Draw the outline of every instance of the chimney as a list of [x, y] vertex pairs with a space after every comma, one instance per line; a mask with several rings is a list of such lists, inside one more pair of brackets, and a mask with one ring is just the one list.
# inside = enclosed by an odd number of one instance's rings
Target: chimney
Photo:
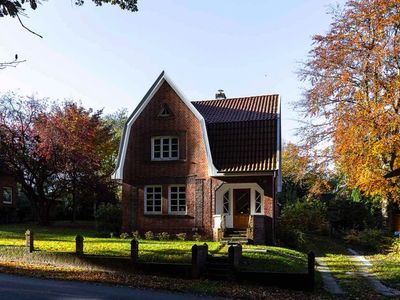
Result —
[[215, 99], [219, 100], [222, 99], [226, 99], [226, 94], [225, 96], [224, 90], [220, 89], [219, 89], [215, 96]]

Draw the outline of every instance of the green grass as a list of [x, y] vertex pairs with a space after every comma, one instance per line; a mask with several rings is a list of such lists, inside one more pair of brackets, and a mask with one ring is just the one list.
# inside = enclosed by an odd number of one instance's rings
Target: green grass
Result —
[[[16, 225], [0, 226], [0, 247], [7, 246], [24, 247], [25, 243], [24, 235], [27, 228], [31, 229], [34, 233], [34, 240], [35, 250], [50, 252], [75, 252], [75, 238], [78, 233], [84, 235], [84, 254], [93, 255], [130, 256], [130, 239], [110, 238], [102, 238], [96, 237], [97, 233], [94, 229], [85, 229], [77, 227], [69, 227], [64, 224], [50, 227], [39, 227], [35, 225]], [[141, 261], [174, 262], [190, 262], [191, 258], [191, 249], [194, 244], [201, 244], [204, 242], [186, 241], [177, 241], [173, 240], [169, 241], [143, 240], [139, 240], [139, 256]], [[211, 242], [207, 242], [210, 252], [214, 252], [218, 250], [220, 244], [216, 242]]]
[[382, 297], [377, 294], [364, 278], [358, 273], [357, 262], [353, 260], [346, 250], [347, 246], [341, 241], [323, 236], [307, 235], [307, 244], [310, 249], [317, 250], [317, 256], [327, 264], [333, 276], [337, 279], [340, 286], [347, 292], [350, 299], [356, 298], [379, 299]]
[[[243, 265], [240, 269], [247, 270], [259, 271], [282, 272], [307, 272], [307, 258], [306, 254], [298, 251], [280, 247], [265, 246], [243, 245]], [[266, 252], [249, 252], [245, 250], [266, 250]]]
[[[2, 247], [25, 247], [25, 242], [24, 235], [27, 228], [31, 229], [34, 233], [35, 244], [35, 250], [54, 253], [73, 253], [75, 250], [75, 238], [78, 233], [84, 235], [84, 252], [88, 255], [121, 256], [130, 256], [130, 239], [96, 237], [97, 233], [94, 229], [93, 223], [88, 223], [83, 226], [73, 225], [68, 222], [64, 223], [58, 223], [51, 227], [41, 227], [30, 224], [0, 226], [0, 252]], [[243, 269], [247, 270], [281, 272], [305, 272], [307, 269], [307, 259], [305, 254], [297, 251], [279, 247], [243, 245], [245, 250], [267, 250], [266, 253], [243, 252]], [[165, 262], [188, 263], [191, 261], [191, 249], [194, 244], [202, 244], [205, 242], [185, 241], [169, 241], [147, 240], [141, 239], [139, 242], [139, 260], [146, 262]], [[228, 247], [216, 242], [207, 241], [210, 252], [214, 254], [227, 255]]]
[[372, 262], [373, 267], [369, 270], [374, 274], [381, 280], [393, 287], [400, 290], [400, 254], [376, 254], [365, 257]]

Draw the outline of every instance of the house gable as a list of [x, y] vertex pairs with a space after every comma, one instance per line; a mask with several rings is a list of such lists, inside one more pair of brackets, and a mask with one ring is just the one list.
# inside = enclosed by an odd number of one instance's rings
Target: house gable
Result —
[[[132, 128], [139, 119], [143, 124], [143, 118], [147, 119], [151, 118], [152, 120], [148, 125], [148, 130], [151, 131], [153, 126], [158, 127], [155, 132], [151, 133], [154, 137], [158, 131], [160, 136], [170, 135], [179, 136], [183, 143], [187, 143], [183, 125], [182, 130], [175, 129], [169, 130], [159, 130], [163, 127], [166, 129], [178, 118], [183, 117], [179, 115], [184, 110], [184, 114], [190, 113], [198, 122], [200, 129], [200, 134], [203, 145], [204, 144], [207, 163], [208, 175], [216, 174], [216, 170], [213, 164], [210, 150], [205, 122], [203, 117], [194, 107], [191, 102], [187, 100], [163, 71], [146, 94], [129, 118], [125, 126], [120, 145], [116, 169], [111, 178], [124, 180], [127, 169], [131, 169], [133, 166], [126, 167], [126, 162], [132, 154], [133, 140], [136, 138], [143, 138], [143, 133], [136, 137], [132, 133]], [[173, 98], [183, 105], [175, 112], [173, 103], [168, 102]], [[172, 115], [166, 117], [159, 116], [166, 106]], [[142, 147], [146, 148], [146, 152], [151, 153], [149, 148], [150, 143], [146, 140]], [[171, 97], [160, 97], [160, 93], [164, 94], [170, 92]], [[169, 122], [162, 126], [156, 122]], [[143, 157], [139, 157], [139, 161], [144, 159], [145, 162], [147, 159]], [[158, 102], [151, 105], [153, 99]], [[182, 156], [181, 161], [187, 159]], [[148, 132], [145, 135], [151, 134]]]

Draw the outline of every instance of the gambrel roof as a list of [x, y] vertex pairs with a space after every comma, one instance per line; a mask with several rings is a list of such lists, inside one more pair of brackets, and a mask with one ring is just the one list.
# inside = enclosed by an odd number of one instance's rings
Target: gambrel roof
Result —
[[123, 136], [121, 141], [116, 170], [113, 175], [113, 179], [122, 179], [124, 163], [126, 154], [130, 129], [138, 116], [164, 82], [168, 83], [199, 120], [202, 130], [202, 136], [205, 144], [210, 176], [222, 176], [234, 173], [279, 171], [280, 149], [281, 145], [280, 138], [280, 95], [267, 95], [226, 99], [197, 101], [191, 102], [187, 100], [163, 71], [129, 118], [125, 126]]

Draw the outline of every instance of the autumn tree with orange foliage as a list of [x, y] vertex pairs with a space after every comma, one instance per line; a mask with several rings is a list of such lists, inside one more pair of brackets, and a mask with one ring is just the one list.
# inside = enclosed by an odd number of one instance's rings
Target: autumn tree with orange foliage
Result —
[[400, 0], [354, 0], [346, 3], [343, 9], [337, 8], [332, 12], [333, 21], [327, 34], [313, 36], [314, 44], [307, 60], [300, 71], [300, 78], [312, 86], [304, 93], [304, 97], [298, 104], [310, 121], [303, 129], [302, 134], [307, 135], [306, 144], [310, 147], [327, 144], [334, 161], [347, 176], [349, 188], [358, 187], [365, 195], [380, 196], [382, 200], [400, 203], [400, 178], [386, 179], [382, 176], [388, 172], [400, 167], [400, 44]]

